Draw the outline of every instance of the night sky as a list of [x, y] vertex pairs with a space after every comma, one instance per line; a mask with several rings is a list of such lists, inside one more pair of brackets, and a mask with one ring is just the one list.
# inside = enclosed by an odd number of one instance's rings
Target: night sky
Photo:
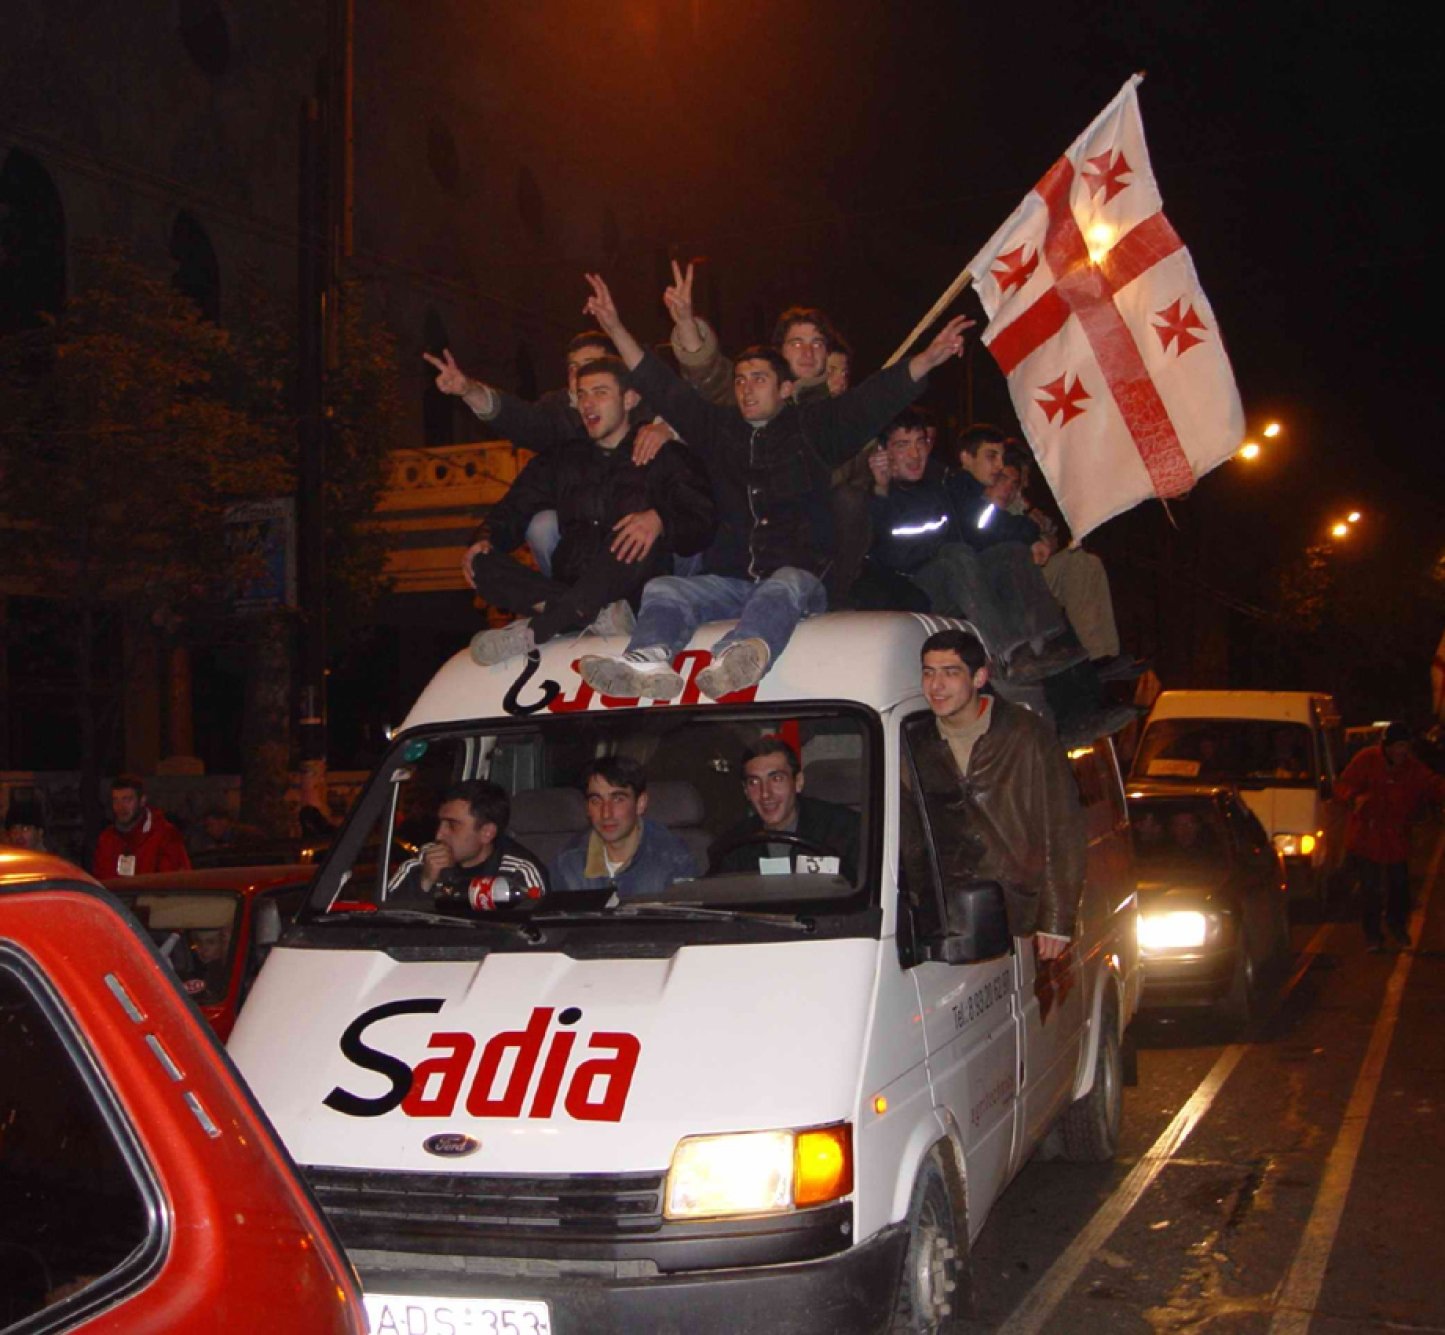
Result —
[[[1415, 533], [1440, 534], [1442, 465], [1434, 437], [1432, 338], [1424, 334], [1426, 207], [1419, 181], [1428, 154], [1425, 44], [1401, 15], [1334, 4], [1188, 5], [777, 4], [751, 0], [621, 0], [614, 6], [543, 5], [572, 19], [514, 52], [518, 61], [545, 60], [568, 117], [597, 130], [586, 142], [602, 170], [628, 172], [681, 253], [709, 256], [715, 302], [725, 342], [748, 335], [790, 300], [823, 305], [854, 341], [861, 370], [874, 367], [1134, 69], [1148, 71], [1139, 99], [1166, 211], [1192, 254], [1227, 341], [1252, 429], [1277, 416], [1288, 433], [1244, 483], [1234, 463], [1205, 481], [1250, 524], [1269, 523], [1285, 546], [1304, 545], [1342, 505]], [[975, 370], [975, 415], [1011, 419], [998, 370], [980, 353]], [[653, 338], [667, 327], [655, 300], [644, 312], [624, 283], [624, 313]], [[962, 404], [961, 372], [936, 375], [930, 401], [955, 413]]]

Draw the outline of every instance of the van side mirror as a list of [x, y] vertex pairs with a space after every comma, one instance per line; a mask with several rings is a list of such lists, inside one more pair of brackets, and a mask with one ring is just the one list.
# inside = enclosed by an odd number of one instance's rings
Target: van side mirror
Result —
[[263, 949], [268, 949], [278, 941], [282, 932], [282, 922], [279, 906], [274, 900], [262, 898], [256, 905], [253, 932], [253, 945]]
[[942, 928], [923, 944], [927, 958], [949, 964], [971, 963], [999, 957], [1010, 952], [1012, 942], [1002, 887], [996, 881], [971, 881], [945, 888], [943, 893], [944, 923]]

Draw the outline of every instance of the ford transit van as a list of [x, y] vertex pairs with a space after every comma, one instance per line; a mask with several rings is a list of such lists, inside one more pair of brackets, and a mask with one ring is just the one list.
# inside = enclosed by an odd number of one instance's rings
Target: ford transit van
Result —
[[[943, 621], [904, 614], [831, 614], [804, 622], [763, 682], [714, 704], [694, 684], [725, 624], [706, 625], [673, 661], [686, 686], [673, 703], [598, 696], [575, 671], [580, 652], [620, 651], [620, 641], [551, 642], [533, 659], [484, 669], [460, 653], [427, 686], [332, 849], [311, 899], [266, 961], [229, 1049], [310, 1182], [361, 1277], [374, 1330], [426, 1335], [491, 1329], [554, 1335], [608, 1331], [933, 1331], [964, 1303], [967, 1250], [1009, 1180], [1041, 1145], [1078, 1160], [1111, 1157], [1118, 1138], [1126, 1027], [1139, 1001], [1133, 877], [1122, 783], [1108, 738], [1071, 753], [1088, 825], [1088, 871], [1074, 944], [1062, 962], [1038, 964], [1031, 941], [1010, 938], [997, 884], [941, 884], [931, 842], [938, 822], [962, 819], [919, 788], [912, 760], [915, 739], [936, 725], [920, 691], [920, 645]], [[510, 794], [509, 835], [545, 862], [587, 830], [578, 772], [597, 756], [630, 756], [646, 767], [648, 812], [697, 852], [699, 874], [643, 901], [583, 890], [478, 911], [432, 912], [389, 905], [398, 842], [430, 837], [440, 796], [454, 782], [486, 777]], [[769, 845], [740, 872], [717, 843], [745, 812], [740, 756], [767, 734], [782, 734], [802, 758], [803, 794], [852, 812], [856, 846], [843, 851], [772, 832], [731, 842]]]

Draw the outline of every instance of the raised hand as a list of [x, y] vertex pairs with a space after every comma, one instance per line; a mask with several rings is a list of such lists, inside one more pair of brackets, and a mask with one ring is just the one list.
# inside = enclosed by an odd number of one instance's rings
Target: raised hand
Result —
[[951, 357], [960, 356], [964, 348], [964, 332], [975, 325], [975, 321], [965, 316], [958, 316], [948, 322], [929, 345], [910, 360], [910, 371], [916, 381]]
[[422, 354], [425, 360], [439, 371], [436, 380], [436, 388], [445, 394], [460, 396], [465, 395], [472, 383], [457, 365], [449, 349], [444, 349], [440, 359], [426, 352]]
[[607, 285], [600, 275], [588, 273], [584, 276], [591, 289], [592, 293], [584, 305], [583, 312], [593, 317], [604, 331], [611, 335], [621, 324], [619, 313]]
[[684, 274], [677, 261], [673, 260], [671, 264], [674, 282], [664, 290], [663, 300], [676, 325], [690, 324], [694, 320], [693, 297], [694, 265], [689, 263]]

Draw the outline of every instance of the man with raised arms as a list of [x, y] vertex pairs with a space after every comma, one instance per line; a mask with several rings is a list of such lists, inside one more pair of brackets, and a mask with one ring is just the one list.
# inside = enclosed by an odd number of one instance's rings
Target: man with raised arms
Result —
[[718, 510], [719, 532], [705, 553], [700, 576], [655, 578], [645, 588], [638, 621], [624, 656], [583, 656], [578, 667], [593, 688], [614, 696], [671, 699], [684, 684], [671, 662], [701, 623], [735, 617], [738, 623], [713, 646], [713, 662], [696, 678], [699, 690], [713, 700], [756, 684], [784, 650], [799, 619], [827, 608], [821, 577], [833, 551], [829, 496], [829, 468], [846, 460], [921, 392], [928, 371], [962, 352], [966, 317], [952, 319], [926, 349], [841, 395], [798, 406], [792, 402], [793, 372], [775, 348], [749, 347], [735, 361], [735, 409], [708, 403], [640, 345], [622, 323], [606, 284], [597, 275], [587, 275], [593, 292], [585, 308], [612, 338], [638, 389], [683, 436], [707, 465]]

